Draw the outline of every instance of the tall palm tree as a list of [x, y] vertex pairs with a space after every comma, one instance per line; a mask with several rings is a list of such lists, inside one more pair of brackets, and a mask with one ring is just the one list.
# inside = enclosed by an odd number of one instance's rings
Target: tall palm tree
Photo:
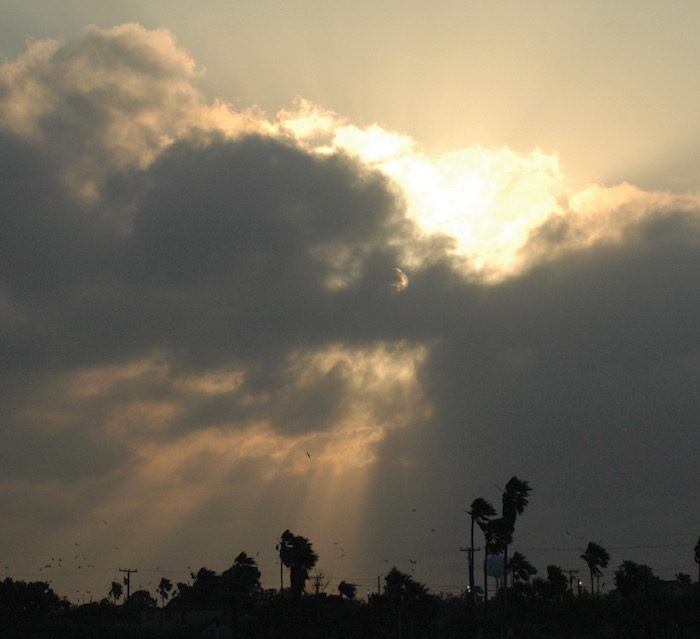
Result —
[[515, 522], [518, 515], [522, 514], [529, 501], [529, 496], [531, 489], [528, 481], [518, 479], [515, 475], [507, 483], [504, 491], [502, 495], [502, 517], [504, 521], [510, 528], [509, 533], [510, 541], [506, 542], [503, 548], [504, 556], [504, 583], [507, 588], [508, 576], [508, 547], [512, 541], [512, 535], [514, 531]]
[[484, 536], [484, 548], [483, 571], [484, 593], [484, 605], [486, 606], [488, 599], [488, 568], [487, 563], [488, 557], [493, 551], [495, 533], [494, 532], [492, 522], [495, 520], [489, 519], [485, 519], [477, 522]]
[[607, 567], [610, 558], [608, 552], [601, 546], [593, 542], [589, 542], [584, 553], [580, 556], [587, 564], [590, 572], [591, 584], [591, 595], [594, 595], [594, 576], [599, 577], [602, 573], [600, 569]]
[[490, 502], [482, 498], [476, 498], [472, 503], [469, 511], [466, 511], [470, 517], [470, 539], [469, 562], [469, 601], [470, 609], [473, 609], [475, 600], [474, 565], [474, 536], [475, 524], [483, 524], [490, 518], [496, 516], [496, 511]]
[[510, 523], [501, 518], [496, 519], [488, 519], [478, 524], [484, 533], [485, 541], [484, 572], [484, 596], [485, 602], [488, 598], [488, 556], [497, 554], [503, 551], [506, 546], [512, 542], [512, 536]]
[[309, 577], [309, 571], [315, 566], [319, 556], [314, 552], [310, 541], [302, 536], [296, 536], [287, 529], [281, 536], [279, 547], [280, 558], [284, 565], [290, 569], [290, 584], [292, 596], [298, 599], [304, 590], [305, 584]]
[[492, 550], [493, 554], [503, 553], [504, 558], [503, 571], [503, 581], [504, 589], [508, 587], [507, 578], [508, 573], [507, 569], [508, 565], [507, 560], [507, 547], [512, 544], [514, 527], [513, 522], [503, 517], [497, 519], [493, 519], [489, 522], [491, 526], [493, 538], [492, 543]]

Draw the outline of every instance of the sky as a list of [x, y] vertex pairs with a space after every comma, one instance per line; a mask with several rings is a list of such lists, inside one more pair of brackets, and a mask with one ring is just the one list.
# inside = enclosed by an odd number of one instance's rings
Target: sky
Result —
[[543, 573], [550, 562], [586, 574], [579, 556], [589, 540], [605, 546], [612, 559], [602, 581], [612, 588], [612, 570], [626, 559], [649, 563], [662, 578], [696, 571], [692, 550], [698, 538], [700, 317], [700, 152], [698, 4], [635, 2], [288, 2], [63, 2], [0, 2], [0, 210], [2, 218], [0, 288], [0, 575], [45, 580], [74, 601], [104, 597], [120, 568], [138, 569], [135, 585], [153, 590], [162, 576], [181, 582], [201, 566], [222, 572], [242, 550], [256, 558], [268, 588], [280, 583], [275, 544], [285, 528], [312, 540], [331, 591], [341, 579], [370, 590], [393, 565], [438, 591], [458, 593], [466, 583], [467, 514], [471, 500], [481, 496], [499, 506], [502, 487], [513, 474], [532, 483], [531, 503], [516, 524], [514, 545]]

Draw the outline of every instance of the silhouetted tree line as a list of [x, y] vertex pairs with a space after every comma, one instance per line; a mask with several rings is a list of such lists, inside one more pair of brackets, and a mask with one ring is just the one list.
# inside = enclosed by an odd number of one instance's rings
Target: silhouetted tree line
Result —
[[[161, 603], [147, 590], [135, 590], [126, 601], [120, 582], [112, 582], [103, 600], [75, 606], [54, 593], [47, 583], [15, 581], [7, 577], [0, 585], [0, 637], [107, 637], [217, 637], [260, 638], [264, 637], [349, 639], [354, 637], [407, 639], [469, 637], [481, 639], [511, 636], [525, 639], [562, 638], [700, 637], [700, 581], [694, 584], [689, 575], [678, 574], [673, 582], [662, 581], [645, 565], [626, 560], [614, 572], [615, 589], [603, 594], [596, 580], [611, 558], [601, 545], [591, 541], [581, 556], [590, 573], [590, 591], [583, 590], [577, 578], [576, 583], [557, 565], [548, 565], [543, 576], [517, 550], [506, 559], [504, 544], [512, 544], [515, 517], [523, 512], [530, 489], [526, 482], [508, 483], [501, 516], [477, 499], [468, 514], [487, 533], [489, 520], [507, 519], [493, 527], [490, 549], [500, 551], [510, 579], [504, 578], [498, 590], [486, 601], [484, 589], [467, 587], [462, 596], [434, 595], [425, 585], [394, 567], [385, 575], [381, 590], [358, 602], [356, 586], [343, 580], [338, 584], [338, 594], [306, 593], [306, 586], [318, 558], [309, 539], [285, 530], [277, 547], [281, 562], [289, 570], [289, 589], [263, 590], [256, 561], [242, 551], [222, 574], [204, 567], [190, 574], [191, 583], [173, 583], [163, 576], [156, 590]], [[470, 583], [473, 579], [473, 552], [470, 556]], [[700, 539], [694, 551], [700, 564]], [[513, 495], [519, 495], [511, 505], [507, 500]]]

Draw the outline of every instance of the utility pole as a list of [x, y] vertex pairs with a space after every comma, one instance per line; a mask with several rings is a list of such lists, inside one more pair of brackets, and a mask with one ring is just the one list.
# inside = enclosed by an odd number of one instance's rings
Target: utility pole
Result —
[[283, 573], [282, 550], [282, 539], [276, 548], [279, 552], [280, 575], [280, 595], [282, 595], [284, 590], [283, 585]]
[[472, 591], [472, 585], [474, 581], [474, 553], [480, 550], [480, 548], [472, 548], [471, 546], [465, 548], [461, 547], [459, 548], [460, 552], [466, 552], [468, 557], [468, 574], [466, 591], [468, 608], [467, 625], [467, 637], [474, 637], [474, 614], [475, 592]]
[[462, 552], [466, 552], [468, 556], [468, 566], [469, 572], [467, 586], [467, 591], [469, 599], [473, 601], [472, 597], [471, 588], [471, 582], [473, 573], [474, 557], [474, 553], [480, 551], [480, 547], [474, 548], [469, 547], [465, 548], [461, 547], [458, 549]]
[[128, 601], [130, 596], [130, 577], [132, 573], [136, 573], [139, 571], [136, 569], [119, 569], [119, 573], [120, 572], [126, 573], [126, 577], [124, 578], [124, 582], [126, 586], [127, 590], [126, 600]]

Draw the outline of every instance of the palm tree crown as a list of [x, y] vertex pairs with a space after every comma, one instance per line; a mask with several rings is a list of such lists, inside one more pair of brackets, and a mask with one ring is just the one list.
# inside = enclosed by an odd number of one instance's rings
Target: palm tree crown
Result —
[[502, 496], [503, 518], [514, 522], [517, 516], [522, 514], [530, 499], [528, 499], [531, 488], [528, 481], [518, 479], [515, 475], [507, 483]]
[[594, 594], [594, 577], [599, 577], [602, 573], [600, 569], [607, 567], [610, 558], [608, 552], [601, 546], [593, 542], [589, 542], [584, 553], [580, 556], [588, 565], [591, 577], [591, 594]]
[[472, 503], [468, 512], [472, 521], [477, 523], [496, 515], [496, 510], [486, 499], [480, 498], [476, 498]]
[[304, 589], [305, 583], [309, 576], [309, 570], [313, 568], [318, 560], [318, 555], [314, 552], [310, 541], [304, 537], [295, 535], [288, 530], [285, 530], [281, 537], [279, 548], [280, 558], [283, 564], [290, 569], [290, 579], [292, 595], [296, 597], [300, 597]]
[[515, 581], [520, 580], [528, 582], [531, 576], [537, 574], [537, 570], [525, 557], [525, 556], [518, 552], [514, 552], [509, 562], [509, 567]]
[[512, 538], [515, 526], [515, 521], [518, 515], [522, 514], [529, 501], [529, 496], [531, 489], [528, 481], [518, 479], [515, 475], [506, 484], [502, 497], [502, 519], [503, 523], [497, 531], [501, 541], [501, 549], [503, 552], [505, 585], [507, 589], [508, 577], [508, 547], [512, 542]]

